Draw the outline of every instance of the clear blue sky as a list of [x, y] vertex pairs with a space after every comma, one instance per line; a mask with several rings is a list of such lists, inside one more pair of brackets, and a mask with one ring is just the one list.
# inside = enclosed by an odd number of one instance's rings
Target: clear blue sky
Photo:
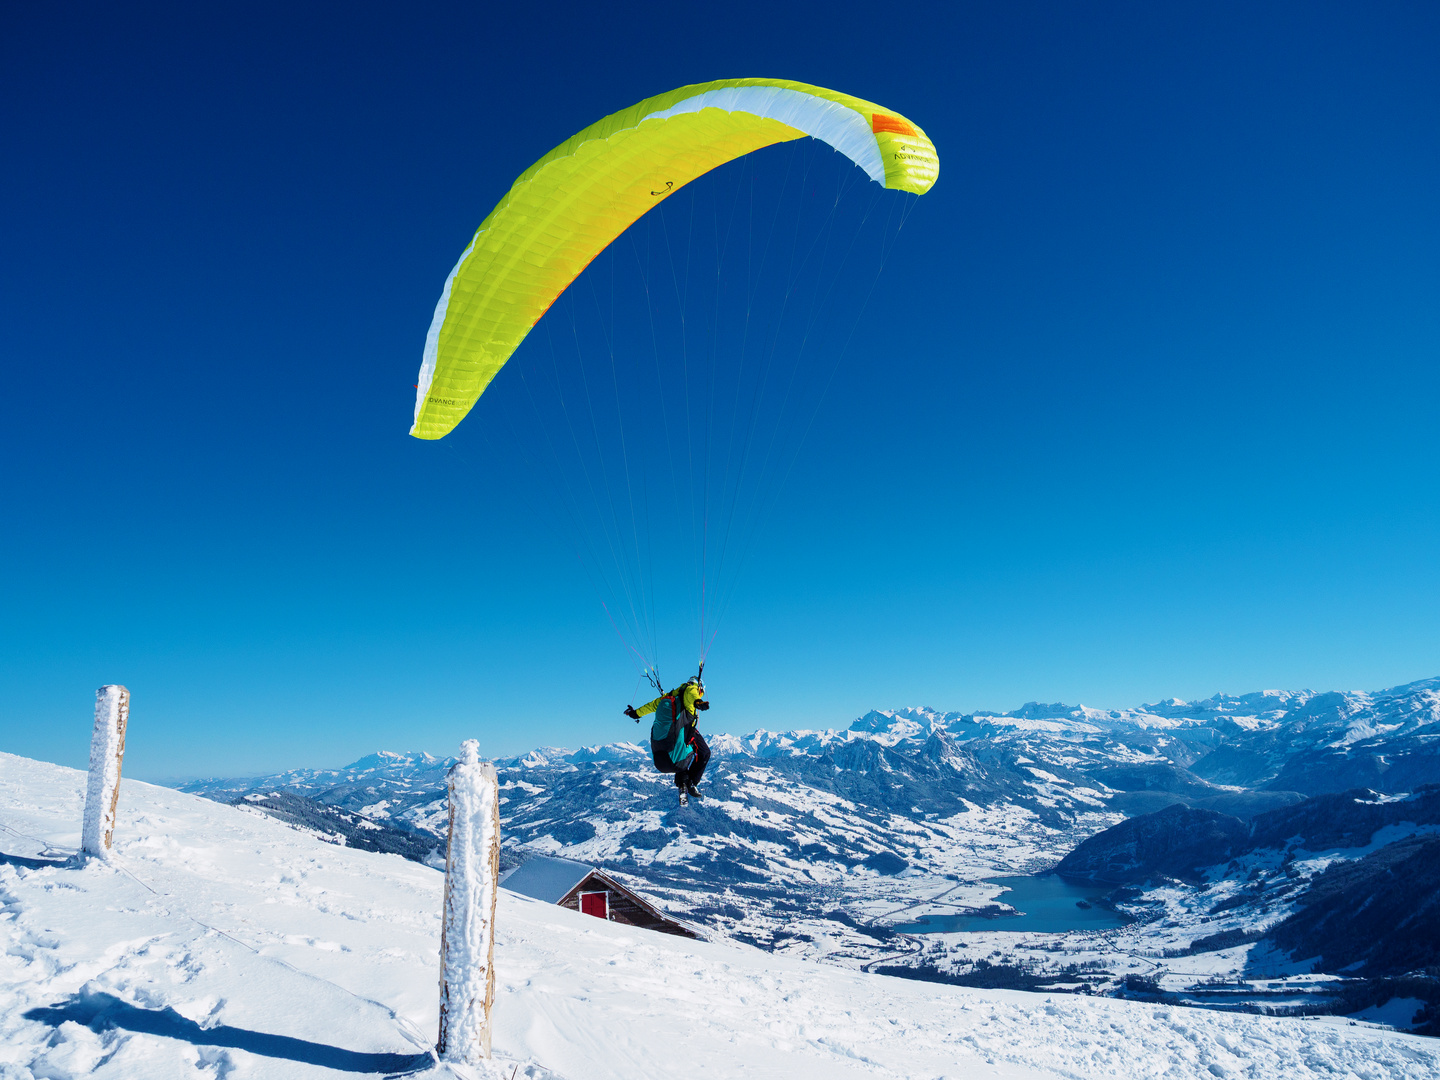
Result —
[[[1013, 708], [1032, 698], [1108, 706], [1270, 687], [1376, 688], [1440, 673], [1440, 15], [1433, 3], [1303, 3], [536, 5], [7, 4], [0, 18], [0, 507], [0, 749], [82, 764], [94, 687], [124, 681], [135, 695], [127, 773], [147, 778], [340, 764], [379, 747], [449, 753], [471, 735], [491, 754], [634, 737], [619, 714], [635, 675], [563, 545], [526, 518], [524, 474], [460, 483], [456, 455], [407, 436], [423, 337], [447, 269], [514, 176], [553, 145], [602, 115], [682, 83], [747, 74], [804, 80], [887, 103], [923, 125], [941, 151], [941, 181], [917, 205], [850, 349], [871, 375], [837, 382], [740, 585], [711, 662], [712, 729], [842, 725], [871, 707]], [[427, 572], [437, 552], [460, 553], [473, 569], [437, 590]], [[889, 349], [882, 331], [900, 320], [912, 347]]]

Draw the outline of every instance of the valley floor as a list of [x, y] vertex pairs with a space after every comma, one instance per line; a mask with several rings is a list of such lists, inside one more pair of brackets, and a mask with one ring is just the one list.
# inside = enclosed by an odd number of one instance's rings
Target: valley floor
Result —
[[[440, 872], [395, 856], [334, 847], [259, 813], [128, 780], [122, 786], [115, 860], [75, 862], [85, 774], [0, 753], [0, 1079], [143, 1077], [275, 1078], [424, 1073], [440, 1075], [426, 1054], [436, 1028]], [[729, 943], [692, 942], [611, 924], [502, 892], [498, 922], [495, 1050], [504, 1076], [574, 1080], [664, 1077], [764, 1078], [1111, 1077], [1354, 1077], [1383, 1080], [1440, 1076], [1440, 1041], [1338, 1022], [1227, 1014], [1109, 999], [966, 989], [845, 970]]]

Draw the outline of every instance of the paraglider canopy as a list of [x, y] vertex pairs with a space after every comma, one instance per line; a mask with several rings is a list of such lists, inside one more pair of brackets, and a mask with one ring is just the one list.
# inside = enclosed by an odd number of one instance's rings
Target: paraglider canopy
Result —
[[481, 225], [447, 279], [429, 330], [418, 382], [412, 435], [424, 439], [441, 439], [460, 422], [539, 319], [585, 267], [632, 223], [681, 187], [722, 164], [769, 145], [809, 136], [832, 145], [884, 187], [917, 194], [927, 192], [939, 174], [936, 150], [922, 130], [901, 115], [853, 96], [797, 82], [763, 79], [735, 79], [686, 86], [646, 100], [593, 124], [561, 144], [525, 171]]

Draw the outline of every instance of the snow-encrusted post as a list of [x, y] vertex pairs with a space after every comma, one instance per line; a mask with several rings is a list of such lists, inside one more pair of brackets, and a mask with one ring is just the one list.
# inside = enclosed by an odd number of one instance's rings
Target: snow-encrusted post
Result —
[[498, 781], [494, 764], [479, 761], [477, 740], [462, 743], [462, 757], [448, 772], [449, 827], [441, 949], [440, 1010], [438, 1052], [442, 1059], [473, 1065], [491, 1057], [490, 1011], [494, 1000], [494, 927], [498, 882], [500, 845]]
[[105, 685], [97, 690], [82, 834], [82, 849], [85, 853], [103, 858], [109, 857], [114, 831], [130, 701], [130, 693], [126, 687], [118, 685]]

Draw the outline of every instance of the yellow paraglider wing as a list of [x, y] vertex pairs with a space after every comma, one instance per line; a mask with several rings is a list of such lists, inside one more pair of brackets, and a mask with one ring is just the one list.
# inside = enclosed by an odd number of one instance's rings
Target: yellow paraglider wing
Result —
[[440, 439], [457, 425], [538, 320], [585, 267], [632, 223], [679, 188], [721, 164], [771, 144], [811, 136], [832, 145], [885, 187], [920, 194], [929, 190], [938, 175], [938, 158], [930, 139], [904, 117], [857, 98], [797, 82], [744, 78], [692, 85], [641, 102], [582, 130], [525, 171], [481, 225], [447, 279], [428, 334], [418, 385], [412, 436]]

